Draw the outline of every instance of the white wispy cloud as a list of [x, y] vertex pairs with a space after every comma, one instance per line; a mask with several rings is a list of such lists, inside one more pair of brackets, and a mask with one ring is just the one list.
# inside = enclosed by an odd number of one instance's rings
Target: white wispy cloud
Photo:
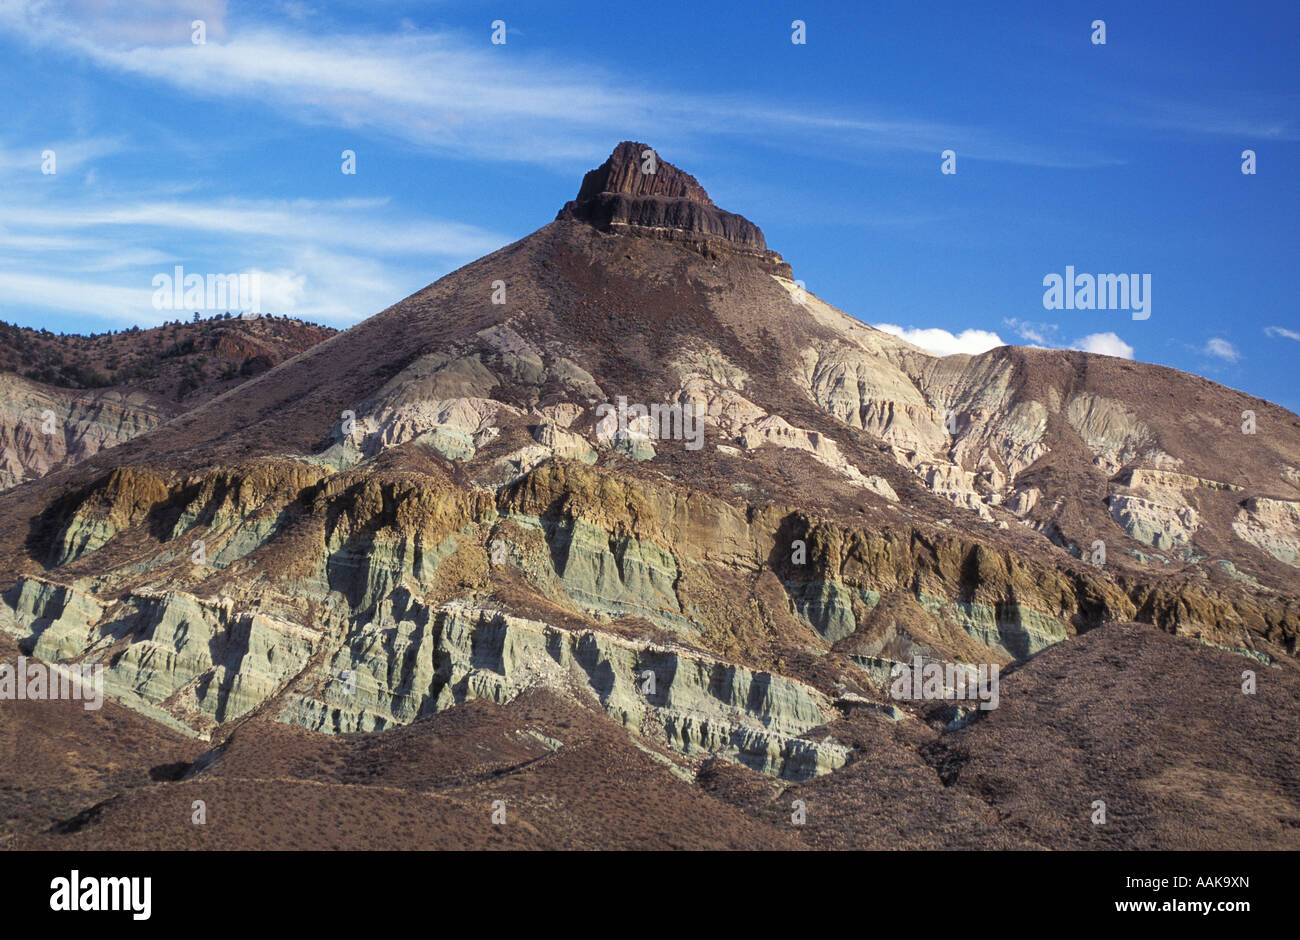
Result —
[[25, 19], [26, 31], [37, 35], [70, 27], [94, 33], [97, 42], [109, 47], [127, 48], [184, 41], [189, 44], [194, 20], [202, 20], [208, 39], [226, 37], [227, 0], [187, 0], [182, 4], [169, 0], [130, 0], [124, 3], [113, 0], [41, 0], [26, 2], [20, 1], [0, 5], [0, 15], [9, 14], [16, 19]]
[[298, 20], [304, 20], [316, 14], [317, 10], [305, 3], [294, 0], [283, 0], [278, 5], [279, 9], [287, 16], [291, 19]]
[[1003, 319], [1003, 323], [1014, 330], [1020, 338], [1027, 340], [1032, 344], [1046, 347], [1057, 345], [1056, 335], [1059, 331], [1059, 326], [1053, 323], [1026, 321], [1015, 318]]
[[105, 319], [131, 323], [156, 324], [167, 318], [153, 311], [151, 305], [152, 290], [146, 281], [138, 287], [49, 274], [34, 274], [0, 270], [0, 293], [9, 305], [22, 305], [51, 310], [77, 311]]
[[[61, 138], [27, 145], [22, 147], [0, 143], [0, 174], [21, 173], [27, 178], [49, 183], [55, 183], [61, 175], [66, 176], [69, 172], [78, 170], [104, 157], [128, 149], [123, 140], [111, 138], [65, 139]], [[54, 173], [47, 175], [42, 172], [46, 151], [52, 152]]]
[[1112, 109], [1109, 117], [1117, 122], [1145, 127], [1150, 129], [1202, 136], [1224, 136], [1243, 140], [1300, 141], [1300, 125], [1295, 116], [1297, 102], [1294, 98], [1271, 95], [1239, 95], [1232, 105], [1216, 105], [1193, 101], [1149, 97], [1136, 99], [1122, 108]]
[[1300, 341], [1300, 331], [1274, 326], [1269, 326], [1264, 328], [1265, 334], [1271, 337], [1281, 337], [1290, 339]]
[[[82, 0], [11, 2], [0, 6], [0, 26], [46, 48], [78, 55], [102, 68], [178, 88], [199, 99], [232, 98], [268, 105], [292, 120], [374, 131], [415, 143], [431, 151], [466, 157], [553, 164], [586, 160], [626, 133], [679, 143], [694, 136], [734, 134], [795, 148], [812, 146], [843, 155], [876, 148], [934, 153], [954, 145], [968, 158], [1045, 166], [1090, 166], [1116, 161], [1064, 149], [1056, 150], [997, 131], [911, 115], [862, 115], [730, 96], [686, 94], [647, 79], [641, 84], [587, 62], [570, 62], [489, 43], [487, 31], [474, 36], [444, 31], [412, 30], [364, 35], [296, 31], [291, 23], [236, 22], [220, 0], [187, 5], [183, 13], [155, 14], [164, 0], [148, 0], [146, 12], [118, 22], [117, 5]], [[202, 46], [190, 42], [189, 20], [206, 18], [209, 40]]]
[[0, 292], [7, 309], [27, 308], [78, 313], [120, 323], [158, 323], [178, 314], [152, 309], [150, 284], [155, 273], [171, 274], [176, 263], [197, 274], [258, 273], [263, 284], [262, 309], [344, 325], [359, 321], [448, 270], [500, 248], [512, 238], [458, 222], [413, 218], [395, 210], [387, 199], [296, 200], [256, 199], [209, 201], [199, 197], [133, 200], [122, 198], [69, 202], [43, 197], [33, 198], [0, 197]]
[[1230, 341], [1219, 337], [1214, 337], [1209, 339], [1204, 350], [1204, 354], [1235, 363], [1240, 359], [1240, 353]]
[[[569, 61], [488, 42], [488, 31], [462, 33], [403, 25], [390, 32], [345, 33], [304, 26], [316, 13], [307, 1], [285, 0], [263, 11], [218, 0], [193, 0], [179, 7], [171, 0], [0, 0], [0, 30], [53, 63], [74, 58], [109, 76], [147, 82], [199, 102], [228, 100], [248, 108], [266, 107], [287, 121], [342, 129], [360, 140], [377, 137], [406, 142], [426, 152], [470, 159], [537, 163], [570, 171], [624, 136], [642, 137], [687, 152], [721, 135], [853, 160], [875, 150], [928, 152], [959, 146], [964, 157], [1053, 166], [1077, 164], [1078, 154], [1051, 150], [989, 130], [915, 115], [850, 113], [751, 96], [685, 93], [645, 72], [636, 77], [582, 60]], [[127, 313], [153, 273], [176, 263], [210, 265], [223, 272], [282, 272], [280, 302], [300, 313], [347, 324], [369, 314], [439, 273], [497, 249], [511, 238], [454, 220], [418, 218], [383, 200], [206, 199], [203, 186], [164, 179], [133, 185], [96, 166], [107, 155], [146, 144], [102, 137], [34, 143], [22, 136], [17, 147], [0, 140], [0, 178], [22, 174], [25, 186], [0, 190], [0, 271], [15, 288], [7, 303], [127, 320], [152, 316], [146, 307]], [[72, 200], [52, 187], [27, 185], [43, 149], [56, 150], [59, 176], [79, 170], [83, 190]], [[195, 144], [160, 120], [148, 146], [193, 157]], [[963, 352], [989, 342], [978, 330], [946, 340], [936, 334], [926, 341]], [[205, 43], [191, 42], [195, 20], [203, 20]]]
[[0, 203], [0, 211], [8, 229], [82, 231], [101, 228], [160, 229], [257, 236], [395, 254], [472, 259], [501, 247], [509, 239], [476, 226], [445, 220], [397, 219], [390, 213], [387, 199], [318, 201], [310, 200], [226, 200], [214, 203], [196, 197], [190, 200], [123, 202], [102, 204]]

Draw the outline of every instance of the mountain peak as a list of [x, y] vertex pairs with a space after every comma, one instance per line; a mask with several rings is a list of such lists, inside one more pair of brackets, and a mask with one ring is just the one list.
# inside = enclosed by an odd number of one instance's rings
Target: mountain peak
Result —
[[618, 144], [603, 164], [585, 174], [576, 198], [562, 207], [556, 219], [574, 219], [588, 222], [601, 231], [655, 238], [682, 243], [708, 254], [723, 250], [758, 256], [788, 275], [788, 265], [766, 247], [764, 236], [758, 226], [741, 216], [716, 207], [696, 178], [661, 158], [656, 150], [641, 142], [625, 141]]
[[659, 196], [669, 198], [682, 198], [713, 208], [712, 202], [703, 188], [694, 177], [660, 158], [653, 148], [641, 142], [623, 141], [616, 146], [607, 160], [599, 167], [585, 174], [576, 201], [580, 202], [591, 199], [603, 193], [621, 193], [632, 197]]

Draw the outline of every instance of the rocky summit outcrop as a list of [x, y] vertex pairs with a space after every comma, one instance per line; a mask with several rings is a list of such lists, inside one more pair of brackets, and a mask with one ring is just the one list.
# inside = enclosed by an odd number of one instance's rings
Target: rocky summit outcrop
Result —
[[775, 253], [769, 251], [760, 228], [742, 216], [717, 208], [695, 178], [662, 159], [647, 145], [626, 140], [618, 145], [604, 164], [585, 175], [576, 198], [564, 206], [556, 218], [584, 220], [603, 230], [661, 238], [704, 247], [726, 247], [754, 253], [784, 271], [789, 270]]
[[624, 141], [619, 143], [601, 166], [585, 174], [576, 199], [577, 204], [583, 204], [602, 194], [620, 194], [632, 197], [659, 197], [667, 199], [682, 199], [708, 207], [715, 207], [704, 189], [694, 177], [660, 158], [654, 150], [644, 143]]
[[[1239, 683], [1242, 668], [1289, 676], [1300, 634], [1300, 419], [1281, 408], [1181, 372], [1084, 353], [1003, 347], [978, 356], [936, 357], [858, 321], [805, 290], [748, 221], [716, 208], [696, 180], [637, 144], [622, 143], [551, 224], [156, 427], [0, 495], [0, 639], [41, 660], [105, 666], [105, 696], [179, 733], [221, 743], [259, 721], [301, 734], [384, 735], [471, 710], [527, 715], [539, 692], [563, 701], [680, 780], [704, 786], [726, 764], [756, 787], [864, 777], [885, 734], [903, 736], [915, 763], [919, 736], [979, 726], [970, 708], [894, 698], [890, 672], [912, 661], [1025, 670], [1047, 653], [1127, 623], [1170, 634], [1171, 649], [1215, 649], [1227, 684]], [[528, 725], [529, 741], [564, 741], [566, 729]], [[1258, 434], [1243, 434], [1239, 415], [1252, 410]]]

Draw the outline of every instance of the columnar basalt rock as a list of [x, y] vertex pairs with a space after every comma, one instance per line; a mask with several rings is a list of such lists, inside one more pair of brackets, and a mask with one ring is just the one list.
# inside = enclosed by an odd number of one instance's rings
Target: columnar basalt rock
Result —
[[742, 251], [769, 262], [779, 273], [789, 274], [789, 268], [776, 253], [768, 251], [761, 229], [745, 218], [716, 207], [695, 178], [663, 160], [646, 144], [624, 141], [617, 146], [605, 163], [585, 175], [577, 197], [562, 208], [557, 218], [587, 221], [602, 230], [661, 238], [708, 249], [726, 248]]

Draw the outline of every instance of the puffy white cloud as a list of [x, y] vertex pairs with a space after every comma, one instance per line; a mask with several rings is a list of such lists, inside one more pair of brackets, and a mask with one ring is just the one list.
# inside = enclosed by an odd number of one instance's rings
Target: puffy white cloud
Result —
[[938, 356], [961, 354], [975, 355], [1006, 344], [996, 333], [975, 329], [965, 329], [958, 335], [941, 328], [905, 329], [895, 324], [882, 323], [874, 325], [876, 329], [894, 335]]
[[1114, 332], [1095, 333], [1070, 341], [1061, 335], [1060, 326], [1055, 323], [1036, 323], [1012, 318], [1003, 321], [1016, 331], [1019, 336], [1040, 347], [1053, 348], [1063, 348], [1129, 359], [1134, 359], [1134, 348], [1122, 340]]
[[1204, 352], [1208, 355], [1230, 362], [1237, 362], [1240, 358], [1240, 354], [1230, 341], [1217, 337], [1213, 337], [1207, 343]]
[[1127, 359], [1134, 359], [1134, 348], [1125, 342], [1112, 332], [1090, 334], [1077, 341], [1071, 348], [1081, 351]]

